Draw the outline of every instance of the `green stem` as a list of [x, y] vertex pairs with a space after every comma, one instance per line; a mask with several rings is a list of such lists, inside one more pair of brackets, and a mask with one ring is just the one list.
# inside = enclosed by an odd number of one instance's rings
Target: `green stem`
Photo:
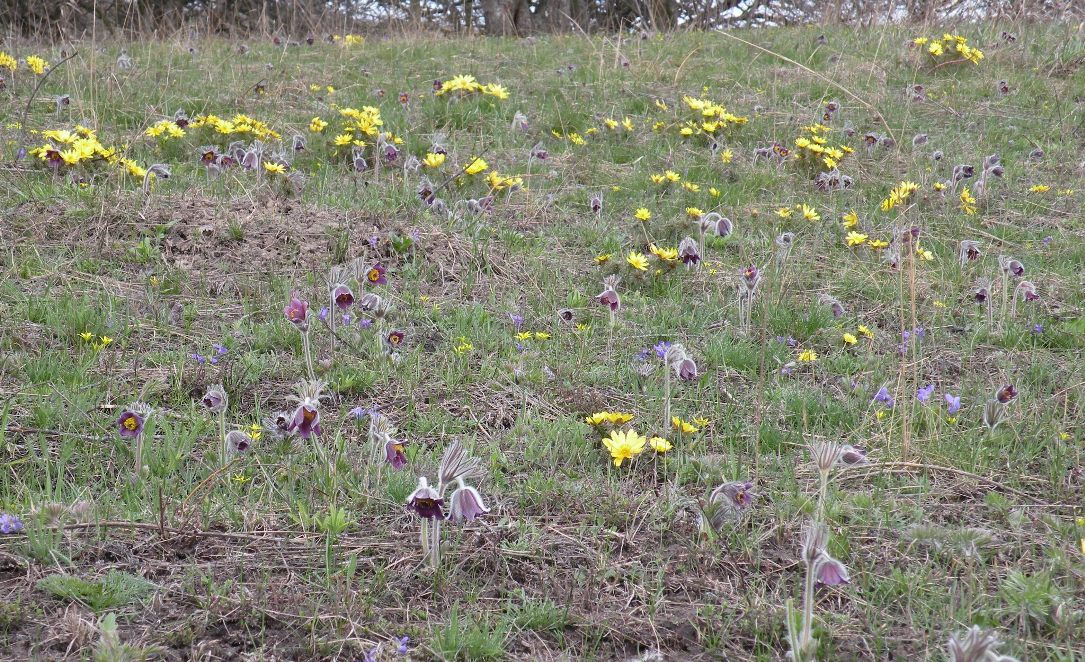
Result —
[[310, 381], [315, 381], [315, 372], [313, 366], [311, 348], [308, 329], [302, 333], [303, 339], [303, 350], [305, 357], [307, 369]]
[[225, 466], [227, 462], [228, 449], [226, 439], [225, 409], [220, 414], [219, 426], [220, 434], [220, 446], [221, 450], [220, 463], [220, 467]]

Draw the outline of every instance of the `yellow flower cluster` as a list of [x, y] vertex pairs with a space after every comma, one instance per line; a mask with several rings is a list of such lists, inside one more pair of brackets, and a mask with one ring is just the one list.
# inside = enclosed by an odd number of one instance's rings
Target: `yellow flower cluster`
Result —
[[983, 51], [977, 48], [969, 46], [965, 37], [955, 34], [946, 33], [940, 38], [919, 37], [913, 40], [913, 44], [918, 47], [924, 47], [928, 55], [938, 61], [945, 61], [955, 56], [978, 65], [984, 57]]
[[522, 177], [516, 176], [510, 176], [502, 175], [495, 170], [492, 170], [487, 177], [487, 182], [494, 191], [499, 191], [512, 188], [523, 188], [523, 181]]
[[121, 167], [135, 177], [142, 178], [147, 172], [132, 160], [120, 156], [116, 149], [103, 146], [92, 129], [77, 124], [72, 130], [61, 129], [44, 131], [40, 134], [47, 142], [29, 151], [30, 155], [34, 156], [51, 165], [58, 166], [63, 165], [68, 167], [100, 161]]
[[711, 136], [723, 130], [736, 126], [745, 125], [749, 118], [732, 114], [723, 106], [713, 101], [702, 98], [695, 98], [687, 95], [683, 97], [682, 101], [689, 109], [700, 115], [700, 122], [689, 121], [680, 129], [680, 133], [685, 136], [689, 136], [699, 131]]
[[794, 156], [798, 160], [813, 163], [820, 163], [830, 169], [836, 169], [845, 156], [853, 152], [852, 148], [846, 145], [830, 146], [825, 135], [831, 131], [830, 127], [820, 124], [815, 124], [808, 126], [802, 127], [800, 136], [795, 140], [796, 151]]
[[975, 215], [977, 210], [976, 205], [977, 200], [969, 191], [968, 187], [963, 187], [960, 196], [961, 210], [967, 215]]
[[9, 54], [3, 51], [0, 51], [0, 69], [6, 69], [13, 72], [17, 69], [17, 60]]
[[585, 418], [586, 423], [593, 426], [597, 426], [605, 424], [609, 424], [613, 426], [621, 426], [633, 419], [634, 415], [630, 413], [603, 411], [599, 411]]
[[502, 85], [494, 83], [482, 84], [472, 75], [457, 75], [442, 84], [441, 88], [435, 94], [440, 97], [449, 94], [462, 98], [476, 93], [491, 96], [501, 100], [509, 99], [508, 89]]
[[902, 181], [899, 185], [891, 190], [888, 197], [881, 202], [881, 211], [889, 211], [903, 203], [914, 193], [918, 190], [918, 185], [913, 182], [907, 181]]
[[339, 114], [350, 121], [342, 129], [341, 134], [352, 133], [362, 136], [376, 137], [380, 133], [383, 122], [379, 108], [371, 106], [364, 106], [360, 109], [347, 107], [339, 109]]
[[279, 140], [282, 136], [273, 130], [265, 123], [243, 114], [238, 114], [229, 120], [223, 119], [213, 114], [197, 115], [189, 124], [187, 128], [194, 129], [205, 127], [210, 127], [217, 133], [224, 135], [244, 135], [263, 140]]
[[168, 138], [180, 138], [185, 135], [185, 131], [173, 121], [167, 120], [161, 120], [145, 130], [145, 135], [156, 138], [164, 136]]
[[25, 62], [34, 74], [39, 75], [43, 75], [45, 71], [49, 66], [48, 62], [42, 58], [37, 56], [29, 56], [25, 58]]

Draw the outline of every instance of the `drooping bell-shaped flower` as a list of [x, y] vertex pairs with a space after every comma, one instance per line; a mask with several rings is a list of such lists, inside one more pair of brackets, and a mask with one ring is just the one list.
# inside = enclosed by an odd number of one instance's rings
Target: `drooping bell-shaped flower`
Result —
[[221, 414], [226, 410], [227, 404], [227, 396], [222, 385], [217, 384], [208, 388], [202, 399], [202, 403], [208, 411], [214, 414]]
[[305, 439], [307, 439], [313, 434], [320, 435], [322, 432], [320, 424], [320, 416], [319, 409], [314, 405], [307, 403], [302, 403], [295, 410], [288, 428], [290, 431], [295, 432]]
[[440, 520], [444, 519], [443, 506], [444, 502], [437, 491], [428, 485], [428, 480], [424, 477], [420, 477], [416, 488], [409, 496], [407, 500], [407, 507], [423, 518]]
[[699, 252], [698, 246], [696, 241], [690, 237], [685, 237], [679, 244], [678, 249], [679, 257], [684, 264], [688, 267], [697, 265], [701, 260], [701, 256]]
[[466, 484], [462, 479], [457, 479], [458, 488], [452, 494], [450, 501], [450, 510], [448, 518], [455, 522], [469, 522], [491, 511], [484, 503], [482, 497], [476, 489]]
[[226, 447], [228, 451], [233, 454], [242, 454], [248, 451], [252, 444], [252, 438], [247, 434], [238, 430], [233, 430], [226, 435]]
[[821, 554], [817, 560], [815, 566], [815, 572], [817, 583], [827, 586], [834, 586], [849, 582], [850, 577], [847, 569], [841, 562], [834, 558], [823, 550]]
[[1018, 392], [1014, 385], [1008, 384], [999, 389], [996, 393], [995, 397], [998, 402], [1002, 404], [1007, 404], [1016, 398], [1018, 394]]
[[969, 262], [978, 260], [982, 254], [979, 247], [979, 242], [974, 240], [963, 240], [960, 242], [959, 255], [959, 261], [962, 266]]
[[594, 298], [601, 304], [608, 305], [612, 311], [618, 311], [620, 308], [620, 298], [616, 290], [618, 284], [621, 278], [617, 275], [611, 275], [604, 278], [603, 283], [604, 290]]
[[334, 304], [342, 311], [348, 310], [353, 305], [355, 300], [354, 295], [350, 288], [344, 284], [336, 284], [331, 291], [331, 297]]

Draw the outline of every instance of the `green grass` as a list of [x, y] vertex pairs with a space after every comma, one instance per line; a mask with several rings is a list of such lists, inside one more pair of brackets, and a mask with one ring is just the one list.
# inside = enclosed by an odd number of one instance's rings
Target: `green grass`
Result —
[[[949, 635], [974, 624], [999, 631], [1003, 652], [1028, 660], [1074, 660], [1083, 616], [1082, 499], [1084, 184], [1079, 144], [1082, 36], [1058, 25], [1016, 26], [1017, 43], [1001, 42], [1002, 24], [961, 26], [985, 60], [932, 67], [909, 44], [919, 31], [818, 26], [734, 33], [819, 74], [717, 34], [691, 32], [633, 41], [595, 38], [373, 40], [361, 46], [275, 46], [226, 40], [75, 43], [79, 55], [49, 75], [24, 125], [31, 132], [85, 125], [142, 167], [165, 162], [173, 173], [142, 195], [142, 180], [102, 162], [54, 175], [36, 157], [20, 162], [0, 184], [0, 511], [21, 516], [27, 533], [0, 536], [0, 579], [12, 598], [0, 615], [0, 655], [17, 659], [120, 650], [313, 659], [395, 657], [395, 637], [410, 636], [411, 660], [574, 659], [777, 659], [786, 652], [785, 600], [801, 602], [803, 525], [818, 512], [818, 481], [806, 445], [827, 439], [864, 447], [872, 464], [834, 471], [824, 505], [832, 554], [847, 565], [852, 583], [818, 590], [815, 628], [820, 659], [938, 658]], [[382, 328], [407, 332], [398, 362], [385, 356], [375, 325], [342, 331], [333, 354], [326, 325], [312, 323], [316, 372], [327, 381], [319, 442], [275, 438], [268, 418], [293, 408], [292, 385], [306, 375], [302, 338], [281, 314], [291, 292], [326, 307], [328, 270], [355, 259], [388, 267], [388, 284], [374, 289], [394, 305]], [[178, 111], [259, 118], [284, 136], [267, 149], [288, 152], [293, 133], [307, 135], [308, 149], [285, 155], [305, 183], [293, 192], [279, 175], [231, 170], [213, 180], [199, 161], [200, 147], [238, 140], [195, 128], [178, 140], [154, 141], [143, 130]], [[417, 521], [402, 504], [455, 439], [482, 461], [480, 489], [491, 512], [478, 523], [446, 527], [443, 565], [435, 572], [423, 563]], [[449, 152], [444, 167], [415, 174], [394, 166], [355, 174], [331, 142], [341, 123], [336, 108], [376, 105], [405, 156], [423, 157], [439, 139]], [[840, 168], [856, 182], [850, 190], [818, 191], [808, 170], [754, 155], [775, 140], [787, 146], [837, 100], [829, 142], [854, 147]], [[584, 417], [601, 410], [633, 413], [635, 430], [675, 444], [664, 457], [649, 451], [617, 468]], [[992, 325], [971, 294], [976, 277], [997, 278], [1000, 253], [1020, 259], [1042, 297], [1003, 317], [997, 284]], [[697, 530], [698, 499], [732, 480], [752, 480], [757, 498], [745, 516], [708, 538]], [[649, 252], [698, 235], [687, 206], [734, 220], [734, 235], [709, 239], [701, 268], [670, 267]], [[686, 95], [709, 98], [750, 120], [716, 136], [731, 161], [713, 155], [705, 135], [681, 136]], [[994, 152], [1005, 166], [970, 215], [933, 184]], [[374, 405], [392, 419], [406, 443], [407, 469], [371, 465], [366, 426], [350, 410]], [[671, 412], [700, 429], [680, 436], [663, 417], [664, 367], [649, 348], [662, 341], [683, 343], [698, 364], [698, 379], [672, 384]], [[250, 452], [220, 469], [219, 421], [200, 404], [212, 384], [225, 386], [228, 428], [266, 427]], [[929, 262], [905, 245], [898, 270], [870, 247], [847, 247], [841, 218], [852, 210], [872, 241], [917, 227]], [[0, 109], [3, 159], [15, 158], [31, 75], [20, 68]], [[465, 204], [490, 192], [484, 176], [452, 176], [480, 154], [499, 173], [524, 177], [523, 190], [497, 192], [492, 213], [473, 216]], [[130, 481], [135, 449], [116, 434], [120, 412], [137, 399], [151, 407], [141, 481]], [[466, 73], [507, 86], [510, 99], [434, 97], [431, 82]], [[748, 332], [740, 322], [735, 286], [750, 263], [763, 273]], [[1008, 382], [1021, 392], [995, 432], [982, 425], [983, 403]], [[117, 612], [94, 640], [65, 630], [76, 608]], [[612, 272], [622, 275], [616, 324], [593, 299]], [[451, 217], [423, 208], [415, 192], [422, 173], [438, 186]], [[152, 597], [108, 590], [109, 574], [146, 577]], [[882, 212], [881, 200], [904, 179], [920, 185], [909, 204]], [[964, 238], [981, 241], [982, 260], [960, 267], [957, 247]], [[59, 60], [56, 47], [8, 44], [7, 52]], [[785, 230], [797, 236], [786, 262], [778, 262], [775, 238]], [[889, 130], [896, 145], [866, 150], [861, 137]], [[775, 213], [802, 203], [817, 209], [819, 222]], [[700, 190], [651, 183], [669, 169]], [[631, 250], [648, 254], [649, 271], [635, 273], [625, 262]], [[58, 118], [47, 101], [60, 93], [73, 99]], [[123, 47], [138, 63], [129, 71], [112, 65]], [[882, 385], [895, 397], [892, 409], [871, 401]], [[845, 305], [840, 318], [818, 299], [827, 293]], [[307, 131], [313, 116], [332, 123], [322, 135]], [[946, 412], [946, 393], [962, 397], [960, 413]], [[518, 110], [530, 119], [526, 133], [510, 126]], [[913, 83], [925, 85], [927, 102], [911, 101]], [[930, 383], [936, 389], [926, 405], [914, 394]], [[599, 216], [588, 209], [592, 193], [604, 199]], [[537, 142], [550, 156], [527, 163]], [[634, 131], [606, 128], [629, 117]]]

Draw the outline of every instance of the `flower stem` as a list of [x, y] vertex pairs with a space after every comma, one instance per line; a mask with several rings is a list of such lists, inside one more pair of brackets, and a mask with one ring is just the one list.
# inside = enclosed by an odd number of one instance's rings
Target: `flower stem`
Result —
[[315, 372], [314, 372], [309, 334], [308, 329], [302, 333], [303, 341], [303, 349], [306, 361], [307, 369], [310, 381], [315, 381]]
[[220, 463], [220, 467], [226, 466], [228, 451], [226, 437], [225, 410], [223, 410], [219, 415], [220, 445], [221, 450]]
[[670, 369], [665, 360], [664, 365], [664, 398], [663, 421], [663, 425], [662, 429], [665, 431], [670, 423], [671, 417], [671, 397], [670, 374]]

